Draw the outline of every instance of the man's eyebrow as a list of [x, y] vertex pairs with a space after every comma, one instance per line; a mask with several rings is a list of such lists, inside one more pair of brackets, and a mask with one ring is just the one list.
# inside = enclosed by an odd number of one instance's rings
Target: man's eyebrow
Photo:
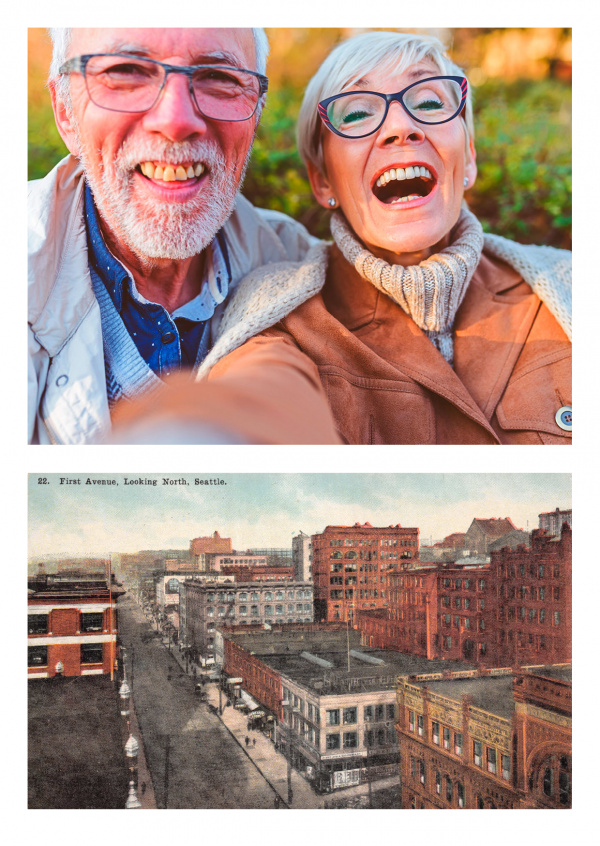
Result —
[[[224, 51], [210, 51], [212, 52], [195, 54], [190, 61], [190, 65], [201, 65], [206, 64], [213, 65], [226, 65], [239, 68], [245, 67], [237, 55]], [[138, 43], [118, 41], [110, 44], [106, 49], [108, 53], [124, 53], [142, 57], [153, 58], [152, 52], [142, 45]]]

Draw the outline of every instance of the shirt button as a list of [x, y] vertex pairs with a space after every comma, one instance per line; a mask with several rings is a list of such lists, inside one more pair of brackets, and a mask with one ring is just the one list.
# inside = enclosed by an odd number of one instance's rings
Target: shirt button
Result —
[[556, 412], [555, 419], [556, 422], [559, 427], [564, 430], [570, 432], [572, 431], [572, 406], [563, 406]]
[[166, 332], [161, 338], [162, 343], [165, 345], [172, 343], [175, 339], [175, 334], [172, 332]]
[[55, 383], [57, 387], [61, 387], [65, 386], [68, 382], [68, 376], [65, 374], [63, 374], [58, 377], [57, 378]]

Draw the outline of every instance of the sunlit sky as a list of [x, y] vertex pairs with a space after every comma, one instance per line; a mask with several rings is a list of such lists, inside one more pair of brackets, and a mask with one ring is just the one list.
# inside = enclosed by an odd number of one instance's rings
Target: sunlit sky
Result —
[[[60, 484], [61, 475], [48, 475], [48, 484], [39, 484], [37, 474], [29, 477], [29, 557], [41, 560], [46, 555], [86, 556], [154, 549], [187, 549], [191, 538], [217, 532], [232, 539], [233, 547], [241, 550], [253, 547], [290, 547], [292, 535], [301, 530], [308, 534], [320, 532], [329, 524], [369, 523], [382, 526], [396, 524], [420, 528], [422, 544], [438, 540], [453, 532], [466, 532], [473, 518], [510, 517], [518, 528], [537, 528], [539, 512], [571, 508], [571, 477], [564, 474], [226, 474], [220, 477], [226, 484], [209, 486], [194, 485], [194, 475], [172, 477], [186, 479], [189, 485], [162, 485], [162, 475], [142, 475], [144, 479], [157, 479], [157, 485], [125, 485], [125, 475], [72, 475], [68, 478], [81, 480], [81, 484]], [[115, 479], [115, 486], [92, 486], [86, 479]], [[128, 479], [141, 478], [132, 473]]]

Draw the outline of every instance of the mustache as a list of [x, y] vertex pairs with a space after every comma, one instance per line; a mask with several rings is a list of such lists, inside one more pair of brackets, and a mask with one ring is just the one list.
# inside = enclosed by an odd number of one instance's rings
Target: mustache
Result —
[[115, 167], [123, 173], [131, 173], [141, 162], [150, 161], [166, 161], [176, 166], [191, 162], [202, 162], [209, 170], [222, 171], [227, 167], [225, 157], [215, 142], [203, 140], [178, 142], [169, 142], [158, 139], [150, 143], [146, 142], [125, 141], [115, 158]]

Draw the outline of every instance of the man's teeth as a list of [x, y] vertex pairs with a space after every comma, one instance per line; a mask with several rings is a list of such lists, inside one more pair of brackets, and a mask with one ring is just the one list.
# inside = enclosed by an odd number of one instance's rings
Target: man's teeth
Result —
[[187, 166], [182, 165], [176, 166], [167, 165], [163, 167], [162, 165], [156, 165], [152, 162], [148, 161], [141, 163], [140, 168], [141, 172], [148, 178], [167, 182], [174, 181], [185, 181], [192, 178], [201, 176], [205, 170], [205, 166], [201, 163], [191, 164]]
[[392, 180], [399, 180], [412, 179], [418, 177], [429, 179], [433, 178], [429, 170], [423, 166], [412, 166], [405, 168], [391, 168], [380, 175], [376, 182], [376, 186], [380, 187], [386, 184]]

